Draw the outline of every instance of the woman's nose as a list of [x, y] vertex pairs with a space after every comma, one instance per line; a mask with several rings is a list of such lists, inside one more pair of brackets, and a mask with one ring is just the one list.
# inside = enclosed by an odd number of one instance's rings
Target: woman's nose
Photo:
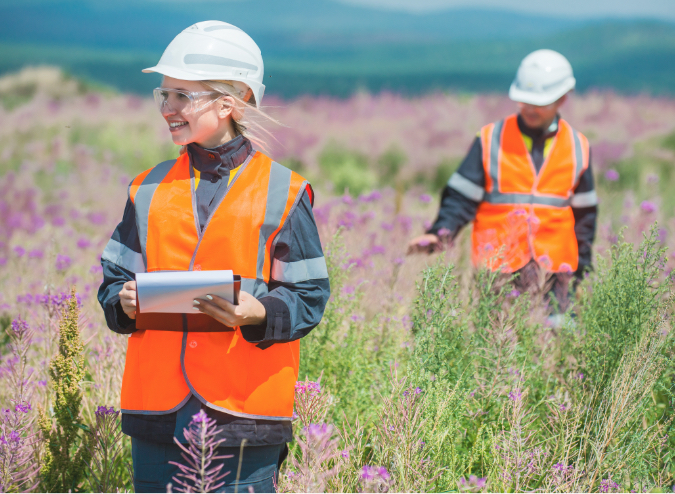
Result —
[[164, 104], [161, 109], [161, 113], [165, 118], [171, 116], [176, 115], [177, 112], [169, 105], [168, 104]]

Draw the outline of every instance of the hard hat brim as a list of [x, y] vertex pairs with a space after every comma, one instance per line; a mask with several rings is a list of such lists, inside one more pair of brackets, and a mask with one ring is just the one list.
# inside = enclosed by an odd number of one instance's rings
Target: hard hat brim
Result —
[[550, 92], [538, 93], [523, 90], [518, 88], [515, 82], [510, 86], [509, 93], [509, 97], [512, 101], [525, 103], [537, 106], [546, 106], [553, 103], [572, 90], [575, 86], [576, 79], [572, 78], [555, 90]]

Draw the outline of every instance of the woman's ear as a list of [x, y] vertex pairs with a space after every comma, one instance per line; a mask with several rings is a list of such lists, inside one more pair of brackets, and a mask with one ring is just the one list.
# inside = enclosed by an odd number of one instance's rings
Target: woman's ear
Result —
[[221, 118], [225, 118], [231, 115], [234, 108], [235, 103], [234, 99], [230, 96], [224, 96], [219, 99], [217, 103], [218, 105], [218, 116]]

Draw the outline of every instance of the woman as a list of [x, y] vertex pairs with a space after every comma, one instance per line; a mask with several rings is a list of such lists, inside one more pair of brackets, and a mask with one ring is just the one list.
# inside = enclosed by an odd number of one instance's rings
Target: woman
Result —
[[[225, 479], [224, 492], [273, 492], [276, 473], [287, 452], [286, 443], [292, 439], [291, 420], [299, 360], [299, 340], [320, 322], [330, 291], [327, 271], [312, 210], [313, 192], [306, 180], [254, 149], [250, 137], [266, 132], [256, 121], [267, 116], [259, 110], [263, 94], [263, 63], [259, 48], [249, 36], [234, 26], [214, 20], [191, 25], [170, 43], [157, 66], [143, 70], [163, 74], [162, 86], [153, 93], [174, 141], [187, 152], [142, 173], [132, 181], [124, 214], [101, 258], [105, 277], [98, 296], [111, 330], [130, 335], [121, 392], [122, 430], [131, 437], [136, 492], [164, 492], [178, 470], [169, 461], [182, 461], [174, 439], [185, 442], [182, 431], [201, 409], [217, 422], [219, 439], [226, 439], [218, 453], [229, 456], [221, 472], [231, 472]], [[230, 269], [243, 278], [238, 306], [214, 295], [194, 301], [195, 314], [183, 315], [183, 331], [136, 330], [136, 286], [133, 273], [169, 270], [217, 270]]]

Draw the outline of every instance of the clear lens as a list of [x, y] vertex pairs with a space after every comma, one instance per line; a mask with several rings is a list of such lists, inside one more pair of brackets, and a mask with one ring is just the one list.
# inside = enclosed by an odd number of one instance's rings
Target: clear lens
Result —
[[160, 112], [169, 111], [184, 114], [188, 114], [199, 111], [215, 101], [223, 95], [215, 91], [199, 92], [192, 92], [169, 88], [155, 88], [153, 93], [156, 104]]
[[195, 107], [193, 93], [176, 89], [162, 88], [156, 88], [153, 92], [156, 103], [160, 112], [167, 110], [179, 113], [188, 114], [194, 111]]

